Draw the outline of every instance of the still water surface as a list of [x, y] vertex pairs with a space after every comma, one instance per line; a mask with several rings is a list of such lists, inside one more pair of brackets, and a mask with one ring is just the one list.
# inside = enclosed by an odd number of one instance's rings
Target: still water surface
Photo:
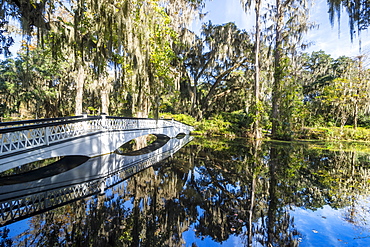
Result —
[[[248, 143], [245, 139], [229, 140], [196, 138], [172, 156], [117, 183], [113, 183], [108, 189], [80, 198], [74, 197], [67, 203], [62, 203], [52, 209], [5, 223], [0, 228], [0, 246], [187, 246], [332, 246], [370, 246], [370, 152], [366, 151], [366, 144], [362, 145], [365, 149], [361, 152], [357, 143], [357, 148], [340, 145], [326, 149], [327, 143], [278, 143], [274, 142]], [[100, 159], [99, 165], [104, 166], [108, 159]]]

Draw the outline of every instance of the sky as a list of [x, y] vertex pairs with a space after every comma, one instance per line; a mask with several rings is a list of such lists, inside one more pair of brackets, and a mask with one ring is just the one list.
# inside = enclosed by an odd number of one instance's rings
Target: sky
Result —
[[[327, 6], [326, 0], [312, 0], [315, 2], [310, 14], [310, 20], [319, 25], [319, 29], [310, 30], [306, 35], [305, 40], [314, 43], [305, 51], [309, 53], [322, 50], [334, 58], [344, 55], [350, 57], [354, 57], [360, 55], [359, 50], [359, 41], [357, 37], [351, 42], [348, 26], [348, 19], [347, 15], [344, 11], [341, 16], [340, 30], [336, 20], [333, 27], [332, 27], [329, 21], [328, 7]], [[211, 20], [213, 24], [223, 24], [229, 22], [234, 22], [240, 29], [244, 29], [252, 32], [254, 24], [254, 18], [251, 11], [249, 15], [248, 15], [243, 11], [239, 0], [206, 0], [206, 5], [204, 11], [208, 13], [201, 23], [199, 20], [193, 23], [192, 29], [198, 34], [202, 23]], [[362, 44], [361, 46], [363, 54], [370, 54], [370, 31], [362, 31], [361, 38]], [[15, 55], [20, 45], [14, 45], [10, 48], [14, 56]]]
[[[347, 13], [344, 12], [341, 14], [340, 29], [338, 29], [338, 24], [336, 19], [333, 28], [330, 23], [326, 0], [314, 0], [315, 2], [310, 14], [310, 21], [314, 22], [319, 25], [319, 29], [310, 30], [305, 37], [305, 40], [313, 43], [309, 49], [305, 52], [319, 51], [321, 50], [335, 58], [344, 55], [350, 57], [354, 57], [360, 55], [359, 50], [359, 39], [355, 36], [352, 43], [350, 38]], [[254, 24], [254, 17], [250, 14], [248, 15], [243, 11], [239, 0], [207, 0], [204, 12], [208, 13], [203, 21], [207, 23], [209, 19], [214, 24], [223, 24], [229, 22], [234, 22], [240, 29], [244, 29], [247, 31], [252, 31]], [[361, 33], [362, 53], [370, 53], [370, 32], [365, 30]], [[202, 22], [197, 21], [193, 25], [193, 29], [197, 34]]]

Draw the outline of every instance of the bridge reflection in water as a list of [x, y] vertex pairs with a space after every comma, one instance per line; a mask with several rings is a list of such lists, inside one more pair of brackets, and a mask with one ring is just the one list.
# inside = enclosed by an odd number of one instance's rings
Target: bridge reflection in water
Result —
[[[76, 156], [77, 159], [73, 159], [69, 156], [68, 165], [74, 167], [70, 160], [75, 160], [77, 163], [75, 167], [58, 174], [53, 174], [48, 176], [38, 177], [29, 177], [27, 182], [27, 176], [23, 176], [22, 182], [17, 182], [17, 178], [13, 176], [0, 178], [0, 226], [4, 226], [9, 224], [69, 203], [95, 194], [103, 193], [107, 189], [122, 182], [129, 177], [171, 156], [190, 141], [192, 137], [188, 135], [184, 135], [179, 138], [169, 138], [162, 135], [157, 135], [158, 142], [152, 143], [151, 148], [146, 148], [141, 152], [137, 152], [122, 154], [115, 152], [90, 158], [86, 157], [87, 161], [83, 162], [82, 156]], [[48, 168], [54, 167], [49, 165]], [[58, 162], [54, 164], [57, 166]]]

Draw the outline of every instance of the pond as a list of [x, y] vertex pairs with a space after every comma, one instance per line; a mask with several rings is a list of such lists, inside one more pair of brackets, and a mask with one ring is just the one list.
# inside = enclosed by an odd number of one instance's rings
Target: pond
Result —
[[[38, 204], [41, 210], [31, 212], [5, 222], [4, 217], [13, 206], [9, 204], [1, 206], [2, 225], [0, 229], [0, 246], [208, 246], [370, 246], [370, 153], [367, 148], [367, 144], [300, 142], [266, 142], [251, 143], [244, 139], [227, 140], [196, 137], [175, 153], [163, 156], [164, 160], [156, 160], [154, 165], [147, 164], [138, 170], [122, 173], [105, 189], [80, 196], [64, 195], [68, 199], [64, 201], [55, 195], [47, 202], [56, 204], [45, 210]], [[90, 183], [94, 183], [94, 179], [90, 176], [76, 182], [71, 178], [69, 184], [80, 186], [79, 193]], [[114, 158], [102, 159], [93, 162], [94, 167], [103, 167]], [[82, 164], [67, 171], [76, 174], [75, 169], [85, 169]], [[44, 199], [31, 199], [36, 203], [46, 203]], [[54, 185], [53, 189], [65, 188], [65, 184], [58, 186]], [[15, 215], [20, 212], [11, 212]], [[13, 184], [4, 186], [17, 186]]]

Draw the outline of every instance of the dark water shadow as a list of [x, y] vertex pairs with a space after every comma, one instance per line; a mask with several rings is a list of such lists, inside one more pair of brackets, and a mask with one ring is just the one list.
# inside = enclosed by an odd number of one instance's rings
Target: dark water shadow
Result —
[[34, 170], [13, 175], [5, 176], [0, 178], [0, 186], [7, 185], [12, 185], [20, 183], [30, 182], [62, 173], [72, 169], [86, 162], [90, 158], [86, 156], [76, 155], [72, 155], [70, 156], [66, 156], [55, 162], [44, 167], [40, 168]]
[[[138, 150], [131, 151], [127, 152], [121, 152], [119, 147], [114, 153], [121, 155], [130, 156], [136, 156], [150, 153], [164, 146], [170, 139], [168, 136], [159, 134], [153, 134], [155, 135], [157, 139], [153, 142], [147, 146]], [[126, 144], [122, 145], [123, 146]]]
[[183, 139], [186, 135], [185, 133], [181, 133], [179, 134], [174, 138], [181, 140], [179, 139]]

